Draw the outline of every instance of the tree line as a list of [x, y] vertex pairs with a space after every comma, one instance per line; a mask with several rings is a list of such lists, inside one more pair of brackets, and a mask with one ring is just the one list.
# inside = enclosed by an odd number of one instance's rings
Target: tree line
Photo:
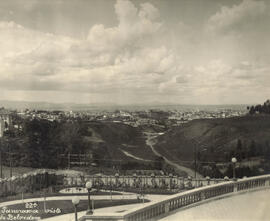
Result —
[[66, 167], [67, 163], [62, 160], [58, 157], [60, 154], [77, 153], [87, 153], [92, 146], [83, 137], [83, 125], [78, 122], [65, 122], [50, 121], [39, 119], [35, 119], [33, 120], [24, 120], [22, 130], [20, 133], [14, 133], [11, 131], [1, 138], [0, 147], [3, 157], [3, 164], [9, 166], [11, 160], [14, 167], [15, 166], [23, 166], [37, 168], [57, 168]]
[[247, 109], [249, 110], [249, 114], [251, 114], [252, 115], [257, 113], [262, 114], [270, 114], [270, 100], [268, 99], [263, 105], [259, 104], [254, 106], [252, 105], [253, 106], [248, 106]]
[[[36, 119], [30, 120], [26, 119], [21, 122], [22, 126], [22, 130], [18, 132], [11, 130], [7, 131], [4, 137], [0, 138], [0, 150], [2, 153], [2, 163], [7, 166], [11, 165], [15, 167], [20, 166], [36, 168], [49, 168], [53, 169], [62, 168], [68, 168], [72, 164], [69, 162], [74, 160], [71, 155], [82, 155], [93, 156], [83, 160], [89, 160], [89, 164], [83, 166], [91, 165], [95, 167], [117, 168], [119, 170], [144, 169], [162, 170], [171, 173], [172, 168], [166, 164], [162, 158], [156, 158], [153, 162], [145, 163], [134, 161], [114, 159], [118, 152], [114, 152], [113, 156], [110, 152], [118, 150], [111, 145], [117, 146], [123, 142], [139, 135], [131, 131], [124, 129], [127, 127], [122, 128], [118, 125], [105, 125], [102, 123], [90, 124], [82, 120], [65, 121], [50, 121], [43, 119]], [[106, 136], [105, 142], [93, 142], [93, 133], [99, 133], [100, 136]], [[74, 166], [80, 166], [79, 164]]]

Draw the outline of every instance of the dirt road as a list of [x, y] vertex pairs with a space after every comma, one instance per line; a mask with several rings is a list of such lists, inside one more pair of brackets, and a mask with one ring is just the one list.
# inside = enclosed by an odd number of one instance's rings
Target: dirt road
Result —
[[[157, 140], [156, 138], [161, 135], [163, 134], [161, 133], [145, 133], [146, 137], [147, 135], [146, 143], [152, 150], [154, 154], [160, 157], [163, 157], [164, 161], [175, 168], [175, 169], [186, 172], [188, 175], [194, 177], [195, 171], [191, 169], [178, 164], [161, 155], [160, 153], [155, 150], [154, 145], [156, 144]], [[196, 175], [197, 178], [203, 178], [203, 176], [197, 172]]]

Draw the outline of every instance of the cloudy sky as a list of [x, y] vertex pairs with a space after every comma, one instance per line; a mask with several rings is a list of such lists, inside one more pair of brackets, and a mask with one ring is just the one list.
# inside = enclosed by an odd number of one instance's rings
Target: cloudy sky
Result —
[[121, 104], [161, 102], [165, 103], [194, 104], [215, 104], [260, 103], [270, 97], [270, 1], [264, 0], [125, 0], [0, 0], [0, 100], [15, 100], [87, 103], [104, 103], [111, 102]]

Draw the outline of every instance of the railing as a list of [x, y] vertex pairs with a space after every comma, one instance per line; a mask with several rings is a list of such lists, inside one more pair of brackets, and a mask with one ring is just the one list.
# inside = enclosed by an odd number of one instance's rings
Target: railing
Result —
[[32, 171], [20, 176], [15, 176], [8, 178], [0, 179], [0, 197], [7, 197], [14, 196], [23, 192], [26, 193], [32, 193], [49, 189], [51, 193], [57, 192], [61, 189], [67, 189], [72, 187], [76, 187], [80, 188], [84, 187], [86, 182], [90, 180], [93, 184], [93, 187], [99, 189], [121, 191], [133, 192], [138, 193], [143, 191], [145, 193], [159, 193], [170, 194], [181, 191], [192, 189], [199, 186], [211, 185], [217, 183], [224, 182], [224, 179], [212, 179], [208, 178], [200, 179], [196, 179], [173, 176], [173, 175], [143, 175], [130, 176], [118, 175], [110, 175], [108, 176], [104, 175], [100, 176], [96, 175], [86, 175], [82, 173], [72, 174], [66, 174], [60, 171], [54, 170], [48, 170], [38, 169], [40, 170]]
[[142, 206], [138, 208], [124, 212], [120, 214], [108, 214], [100, 216], [96, 215], [84, 216], [80, 218], [80, 221], [99, 221], [103, 220], [124, 221], [139, 221], [148, 220], [169, 215], [173, 211], [185, 207], [209, 200], [226, 196], [240, 192], [259, 189], [264, 188], [270, 188], [270, 175], [264, 175], [262, 176], [253, 177], [249, 178], [241, 179], [237, 181], [229, 181], [211, 186], [207, 186], [180, 193], [167, 197], [159, 202], [152, 202], [148, 204]]

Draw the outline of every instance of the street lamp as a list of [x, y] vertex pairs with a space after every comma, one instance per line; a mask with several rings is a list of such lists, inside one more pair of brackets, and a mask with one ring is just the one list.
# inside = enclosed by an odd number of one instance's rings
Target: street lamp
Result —
[[[138, 185], [137, 184], [137, 174], [135, 173], [133, 173], [133, 185], [135, 189], [137, 190]], [[139, 193], [138, 192], [137, 199], [139, 199], [140, 195], [139, 197]], [[137, 192], [138, 191], [136, 191], [136, 192]]]
[[152, 188], [156, 188], [155, 175], [154, 173], [151, 173], [151, 180]]
[[225, 176], [224, 179], [225, 181], [229, 181], [229, 177], [227, 176]]
[[197, 144], [195, 144], [194, 149], [194, 177], [196, 181], [197, 173]]
[[115, 180], [116, 188], [118, 188], [119, 184], [119, 174], [117, 172], [115, 175]]
[[173, 174], [171, 172], [169, 175], [169, 185], [170, 191], [172, 188], [172, 182]]
[[12, 193], [15, 192], [15, 183], [16, 177], [14, 176], [13, 175], [10, 179], [10, 188]]
[[133, 184], [136, 189], [137, 186], [137, 182], [136, 184], [137, 180], [137, 174], [135, 172], [133, 175]]
[[46, 211], [46, 189], [44, 189], [44, 211]]
[[142, 201], [144, 205], [144, 191], [143, 182], [141, 182], [140, 187], [140, 193], [142, 197]]
[[[22, 202], [24, 199], [24, 189], [26, 192], [25, 188], [24, 184], [23, 186], [22, 184]], [[27, 177], [27, 174], [23, 174], [22, 179], [23, 177], [23, 182], [26, 183], [25, 181]]]
[[210, 178], [211, 177], [207, 176], [206, 175], [207, 185], [210, 185]]
[[86, 213], [88, 215], [92, 215], [93, 213], [92, 209], [91, 208], [90, 192], [92, 188], [92, 182], [90, 181], [88, 181], [85, 186], [86, 186], [86, 188], [88, 192], [88, 209]]
[[236, 181], [236, 177], [235, 170], [237, 160], [234, 156], [231, 160], [233, 164], [233, 180]]
[[112, 178], [110, 175], [109, 189], [110, 187], [110, 198], [112, 202], [112, 190], [113, 186], [112, 182]]
[[74, 205], [75, 221], [78, 221], [77, 212], [77, 207], [80, 201], [79, 197], [75, 196], [72, 200], [72, 204]]
[[192, 177], [190, 176], [189, 175], [187, 179], [188, 179], [187, 185], [190, 190], [192, 187]]

